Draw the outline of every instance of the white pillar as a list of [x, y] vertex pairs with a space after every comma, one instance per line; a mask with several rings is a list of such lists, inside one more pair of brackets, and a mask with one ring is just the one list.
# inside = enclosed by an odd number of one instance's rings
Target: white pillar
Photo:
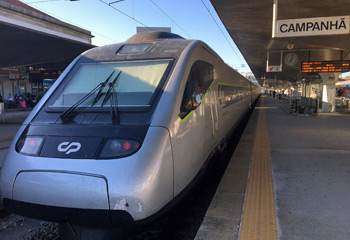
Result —
[[341, 73], [319, 73], [323, 81], [323, 87], [322, 106], [322, 112], [328, 112], [330, 113], [335, 112], [335, 98], [336, 94], [335, 89], [335, 84], [338, 80]]

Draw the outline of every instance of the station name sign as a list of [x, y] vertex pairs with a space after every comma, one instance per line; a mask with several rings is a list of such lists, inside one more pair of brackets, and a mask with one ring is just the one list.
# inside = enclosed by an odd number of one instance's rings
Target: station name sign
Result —
[[327, 35], [350, 34], [350, 16], [339, 16], [337, 17], [332, 17], [310, 18], [299, 19], [279, 20], [277, 21], [276, 36], [277, 38], [288, 37], [312, 36], [321, 35]]
[[337, 72], [346, 72], [350, 71], [350, 61], [310, 61], [306, 62], [302, 62], [301, 65], [301, 72], [304, 73], [318, 73]]

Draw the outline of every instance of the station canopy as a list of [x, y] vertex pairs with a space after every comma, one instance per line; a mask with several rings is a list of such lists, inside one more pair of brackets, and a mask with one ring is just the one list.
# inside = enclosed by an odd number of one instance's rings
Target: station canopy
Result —
[[[227, 0], [210, 0], [226, 28], [247, 62], [259, 83], [261, 84], [266, 80], [271, 79], [295, 82], [303, 78], [319, 78], [317, 70], [311, 73], [301, 73], [301, 66], [303, 62], [321, 62], [326, 65], [328, 61], [341, 61], [350, 60], [350, 25], [349, 21], [350, 11], [350, 1], [346, 0], [311, 0], [307, 1], [301, 0], [261, 0], [257, 1]], [[276, 21], [273, 21], [273, 13], [274, 3], [276, 8]], [[272, 35], [273, 31], [273, 22], [275, 22], [274, 38]]]
[[0, 51], [1, 55], [0, 60], [0, 68], [19, 66], [24, 66], [54, 62], [63, 62], [68, 63], [82, 52], [93, 47], [91, 44], [91, 38], [93, 37], [90, 32], [58, 20], [17, 0], [0, 0]]

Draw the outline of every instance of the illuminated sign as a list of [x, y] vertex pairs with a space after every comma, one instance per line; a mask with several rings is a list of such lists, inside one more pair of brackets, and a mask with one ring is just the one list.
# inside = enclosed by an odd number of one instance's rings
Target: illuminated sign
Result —
[[310, 18], [297, 19], [277, 20], [276, 37], [291, 37], [308, 36], [325, 35], [346, 34], [350, 34], [350, 16], [339, 16], [337, 17], [332, 17]]
[[59, 72], [55, 70], [32, 70], [30, 71], [29, 72], [29, 78], [30, 80], [41, 79], [57, 79], [59, 76]]
[[306, 62], [302, 62], [301, 65], [301, 72], [304, 73], [316, 73], [335, 72], [346, 72], [350, 71], [350, 61], [310, 61]]

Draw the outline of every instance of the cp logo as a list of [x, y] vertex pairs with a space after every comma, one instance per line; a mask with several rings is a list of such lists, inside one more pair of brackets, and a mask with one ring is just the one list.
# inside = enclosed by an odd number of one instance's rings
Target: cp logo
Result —
[[57, 149], [60, 152], [65, 152], [65, 154], [70, 154], [70, 153], [79, 151], [81, 147], [81, 144], [78, 142], [64, 142], [60, 143]]

